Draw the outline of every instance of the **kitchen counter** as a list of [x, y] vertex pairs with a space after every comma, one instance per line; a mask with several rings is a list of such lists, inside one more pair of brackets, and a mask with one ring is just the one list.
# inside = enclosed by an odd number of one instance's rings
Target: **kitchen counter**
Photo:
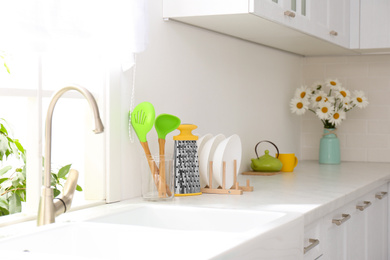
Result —
[[[353, 200], [386, 182], [390, 181], [390, 163], [377, 163], [343, 162], [339, 165], [323, 165], [318, 163], [318, 161], [304, 161], [299, 163], [294, 172], [288, 173], [286, 172], [271, 176], [260, 176], [240, 175], [238, 179], [240, 185], [245, 185], [246, 179], [250, 179], [250, 185], [254, 187], [254, 192], [244, 192], [243, 195], [232, 195], [204, 194], [200, 196], [182, 197], [177, 197], [170, 202], [163, 202], [169, 204], [221, 208], [233, 208], [242, 209], [265, 210], [288, 212], [296, 212], [304, 215], [304, 221], [305, 225], [324, 215]], [[138, 201], [137, 199], [127, 201], [127, 203]]]
[[[310, 223], [322, 215], [326, 214], [351, 201], [382, 184], [390, 181], [390, 163], [343, 162], [339, 165], [323, 165], [315, 161], [300, 161], [294, 172], [289, 173], [285, 172], [270, 176], [261, 176], [239, 175], [238, 181], [241, 185], [245, 185], [246, 180], [250, 179], [250, 185], [254, 187], [254, 192], [245, 192], [241, 195], [204, 194], [199, 196], [177, 197], [170, 201], [158, 202], [147, 202], [155, 204], [218, 208], [264, 210], [271, 211], [292, 212], [303, 214], [305, 225]], [[99, 211], [135, 203], [145, 203], [140, 197], [120, 202], [67, 213], [56, 218], [57, 222], [69, 221], [75, 218], [87, 218]]]
[[[72, 221], [82, 221], [92, 219], [105, 214], [119, 212], [124, 208], [145, 204], [161, 206], [179, 206], [196, 208], [237, 209], [254, 211], [285, 212], [292, 214], [288, 221], [280, 222], [280, 227], [293, 226], [296, 230], [300, 230], [301, 234], [293, 238], [284, 237], [285, 240], [302, 241], [295, 244], [293, 248], [299, 252], [303, 247], [303, 227], [372, 190], [390, 181], [390, 163], [373, 163], [343, 162], [339, 165], [321, 165], [316, 161], [300, 162], [292, 173], [281, 173], [271, 176], [239, 176], [240, 185], [245, 185], [246, 179], [250, 179], [250, 185], [254, 187], [254, 192], [245, 192], [241, 195], [204, 194], [199, 196], [177, 197], [170, 201], [158, 202], [146, 202], [140, 198], [131, 199], [117, 203], [108, 204], [91, 208], [67, 213], [56, 218], [57, 223]], [[28, 229], [35, 226], [35, 221], [24, 222], [0, 229], [2, 237], [12, 234], [19, 233], [23, 229]], [[263, 235], [263, 241], [270, 241], [269, 237]], [[260, 243], [267, 249], [266, 244]], [[245, 221], [244, 217], [238, 220]], [[255, 245], [260, 245], [258, 240]], [[279, 228], [274, 226], [274, 230]]]
[[[302, 213], [306, 225], [363, 195], [369, 191], [385, 183], [390, 181], [390, 163], [343, 162], [339, 165], [323, 165], [315, 161], [301, 161], [293, 172], [285, 172], [270, 176], [261, 176], [239, 175], [238, 181], [242, 187], [248, 178], [254, 188], [254, 192], [245, 192], [241, 195], [203, 194], [199, 196], [177, 197], [170, 201], [158, 202], [147, 202], [153, 204], [201, 207], [258, 210]], [[120, 207], [129, 204], [146, 202], [140, 198], [136, 198], [120, 202], [66, 214], [57, 217], [57, 222], [68, 221], [75, 217], [80, 218], [87, 218], [100, 210]]]

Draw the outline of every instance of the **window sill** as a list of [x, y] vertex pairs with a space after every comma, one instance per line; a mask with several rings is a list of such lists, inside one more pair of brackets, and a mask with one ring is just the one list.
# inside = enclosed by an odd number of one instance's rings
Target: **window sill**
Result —
[[[10, 215], [0, 217], [0, 226], [1, 227], [3, 232], [3, 228], [10, 226], [19, 226], [15, 224], [27, 223], [28, 221], [28, 224], [21, 225], [20, 227], [16, 227], [13, 233], [14, 234], [18, 234], [20, 229], [25, 229], [30, 227], [34, 227], [36, 226], [36, 222], [37, 216], [34, 214], [18, 213]], [[79, 204], [72, 207], [68, 212], [73, 212], [75, 211], [93, 207], [103, 205], [107, 203], [103, 200], [89, 200]], [[1, 234], [0, 238], [4, 237], [9, 235], [5, 234]]]

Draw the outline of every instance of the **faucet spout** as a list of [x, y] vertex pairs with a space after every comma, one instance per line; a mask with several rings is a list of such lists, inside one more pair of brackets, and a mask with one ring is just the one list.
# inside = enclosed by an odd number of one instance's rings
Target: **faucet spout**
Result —
[[67, 86], [57, 91], [53, 96], [48, 108], [45, 127], [45, 147], [44, 170], [44, 184], [42, 188], [42, 196], [39, 204], [38, 217], [38, 226], [56, 222], [55, 221], [55, 216], [65, 212], [70, 207], [77, 184], [78, 174], [77, 170], [71, 170], [67, 181], [64, 188], [64, 196], [54, 203], [53, 189], [51, 187], [51, 150], [52, 128], [52, 119], [54, 108], [59, 98], [67, 91], [74, 90], [82, 94], [87, 100], [93, 113], [95, 127], [93, 131], [96, 134], [104, 132], [104, 127], [102, 123], [96, 101], [91, 93], [85, 88], [78, 86]]

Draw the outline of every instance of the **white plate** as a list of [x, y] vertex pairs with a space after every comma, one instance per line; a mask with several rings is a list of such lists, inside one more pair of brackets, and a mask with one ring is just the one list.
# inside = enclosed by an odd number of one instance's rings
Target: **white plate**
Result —
[[[199, 164], [200, 178], [201, 186], [202, 188], [209, 184], [209, 161], [211, 161], [213, 157], [215, 151], [217, 147], [225, 138], [225, 136], [221, 134], [218, 134], [206, 142], [198, 155], [199, 159]], [[215, 183], [215, 179], [213, 176], [213, 183], [214, 181], [213, 187], [218, 187], [216, 186], [219, 183]]]
[[234, 160], [238, 161], [237, 162], [236, 171], [236, 177], [240, 167], [242, 152], [242, 146], [240, 138], [238, 135], [234, 134], [221, 142], [215, 151], [213, 158], [213, 176], [216, 180], [222, 187], [223, 171], [223, 162], [226, 162], [226, 178], [225, 189], [230, 189], [234, 184]]
[[205, 143], [213, 137], [213, 135], [209, 133], [209, 134], [204, 135], [197, 140], [198, 155], [199, 155]]

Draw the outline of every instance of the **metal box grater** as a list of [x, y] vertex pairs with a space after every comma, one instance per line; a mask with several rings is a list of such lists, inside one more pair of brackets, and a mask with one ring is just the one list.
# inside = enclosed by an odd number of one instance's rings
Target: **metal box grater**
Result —
[[175, 186], [175, 196], [183, 196], [198, 195], [202, 194], [200, 188], [199, 167], [197, 149], [197, 144], [198, 136], [194, 135], [190, 132], [198, 127], [196, 125], [188, 124], [183, 124], [178, 127], [180, 131], [180, 135], [172, 137], [175, 141], [174, 155], [175, 181], [174, 180]]

